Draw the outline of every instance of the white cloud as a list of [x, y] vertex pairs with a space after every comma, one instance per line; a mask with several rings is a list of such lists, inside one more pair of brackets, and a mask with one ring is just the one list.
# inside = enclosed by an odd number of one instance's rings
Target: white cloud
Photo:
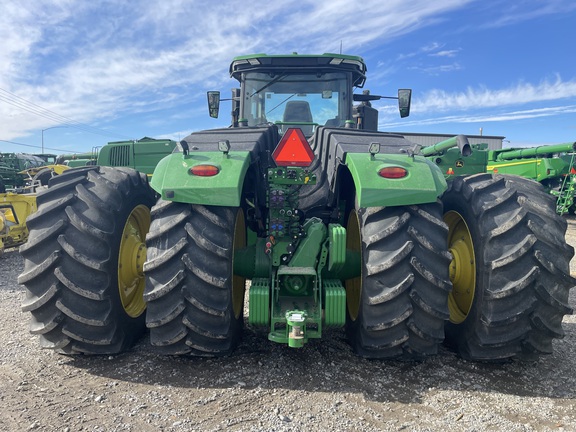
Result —
[[[387, 129], [394, 127], [422, 126], [452, 123], [498, 122], [547, 117], [575, 113], [576, 105], [566, 105], [520, 109], [514, 109], [514, 107], [547, 103], [552, 101], [569, 100], [576, 98], [576, 78], [565, 82], [559, 75], [552, 80], [544, 80], [537, 84], [522, 82], [507, 88], [499, 89], [489, 89], [485, 87], [469, 88], [461, 92], [449, 92], [442, 90], [433, 90], [426, 93], [421, 97], [413, 98], [410, 121], [397, 122], [397, 108], [389, 105], [379, 108], [380, 114], [380, 128]], [[442, 115], [445, 113], [461, 113], [457, 115]]]
[[576, 113], [576, 105], [551, 107], [527, 110], [511, 111], [507, 111], [495, 114], [486, 114], [474, 113], [466, 115], [443, 116], [431, 117], [411, 121], [393, 122], [381, 122], [379, 126], [384, 129], [394, 128], [392, 127], [426, 126], [451, 123], [475, 123], [498, 122], [506, 122], [518, 120], [548, 117], [565, 114], [571, 114]]
[[454, 49], [450, 50], [443, 50], [430, 54], [430, 56], [437, 57], [455, 57], [460, 50], [458, 49]]
[[521, 82], [511, 87], [495, 90], [484, 87], [475, 88], [471, 87], [462, 92], [450, 93], [443, 90], [433, 90], [428, 92], [421, 98], [415, 99], [411, 112], [443, 112], [448, 111], [498, 107], [538, 102], [558, 100], [576, 97], [576, 78], [565, 82], [559, 75], [552, 80], [544, 80], [537, 84]]
[[487, 11], [494, 18], [481, 24], [484, 27], [499, 27], [508, 26], [517, 23], [534, 19], [539, 19], [548, 15], [555, 15], [559, 14], [564, 15], [576, 10], [576, 3], [572, 0], [549, 0], [545, 1], [531, 0], [517, 0], [513, 2], [506, 0], [497, 1], [483, 3]]
[[429, 75], [438, 75], [442, 73], [452, 72], [461, 70], [463, 68], [459, 63], [455, 62], [454, 63], [435, 66], [419, 67], [411, 67], [408, 69], [414, 70], [418, 70], [424, 72]]

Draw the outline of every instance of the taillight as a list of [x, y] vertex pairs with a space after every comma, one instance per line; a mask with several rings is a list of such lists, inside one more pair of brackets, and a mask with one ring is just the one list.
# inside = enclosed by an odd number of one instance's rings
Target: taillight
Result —
[[217, 175], [219, 172], [219, 168], [213, 165], [198, 165], [191, 167], [189, 170], [189, 174], [197, 176], [208, 177]]
[[383, 167], [385, 168], [381, 168], [378, 172], [378, 175], [384, 178], [391, 179], [397, 179], [406, 177], [408, 175], [408, 171], [404, 168], [400, 167]]
[[308, 167], [314, 159], [314, 154], [301, 129], [297, 128], [290, 128], [285, 132], [283, 137], [274, 151], [272, 155], [275, 162], [278, 166], [293, 166]]

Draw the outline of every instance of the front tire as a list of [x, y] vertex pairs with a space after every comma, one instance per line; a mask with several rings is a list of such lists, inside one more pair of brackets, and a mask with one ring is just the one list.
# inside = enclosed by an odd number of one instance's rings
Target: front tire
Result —
[[555, 200], [543, 191], [538, 183], [518, 177], [486, 174], [479, 174], [467, 177], [456, 177], [450, 184], [442, 199], [444, 203], [445, 220], [449, 227], [449, 247], [454, 258], [451, 264], [451, 278], [454, 288], [449, 297], [450, 321], [446, 327], [447, 342], [456, 348], [461, 356], [465, 359], [495, 361], [517, 357], [524, 358], [551, 352], [553, 339], [563, 337], [561, 322], [563, 315], [571, 311], [568, 305], [568, 292], [574, 281], [569, 275], [569, 263], [574, 250], [564, 242], [566, 224], [555, 212]]
[[448, 274], [449, 256], [446, 245], [447, 228], [441, 218], [442, 212], [440, 202], [418, 206], [362, 208], [350, 212], [347, 228], [347, 244], [350, 249], [361, 254], [362, 269], [360, 277], [346, 281], [347, 309], [347, 330], [353, 347], [358, 355], [368, 358], [394, 358], [417, 359], [437, 353], [438, 345], [444, 340], [444, 322], [448, 318], [447, 297], [451, 289]]
[[160, 200], [152, 211], [153, 219], [150, 233], [147, 238], [147, 261], [145, 265], [147, 280], [145, 298], [148, 303], [146, 323], [150, 330], [151, 343], [165, 354], [181, 354], [197, 356], [218, 356], [230, 354], [240, 341], [243, 324], [243, 306], [245, 279], [233, 274], [234, 251], [245, 246], [245, 233], [244, 214], [241, 208], [207, 206], [176, 203]]
[[55, 349], [67, 354], [114, 354], [129, 348], [145, 330], [143, 293], [144, 285], [142, 269], [145, 256], [144, 241], [150, 222], [149, 212], [155, 197], [148, 184], [146, 175], [127, 168], [93, 167], [66, 171], [61, 175], [52, 179], [50, 187], [37, 196], [38, 211], [28, 218], [27, 223], [30, 233], [27, 243], [19, 248], [24, 260], [24, 270], [17, 280], [26, 287], [26, 298], [21, 309], [32, 313], [30, 332], [40, 335], [41, 347]]

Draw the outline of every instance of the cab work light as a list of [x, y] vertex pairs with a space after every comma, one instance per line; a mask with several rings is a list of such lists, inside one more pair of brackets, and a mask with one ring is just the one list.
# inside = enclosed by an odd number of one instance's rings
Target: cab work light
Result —
[[293, 166], [308, 167], [312, 162], [314, 158], [314, 154], [300, 128], [289, 128], [285, 133], [272, 155], [272, 157], [278, 166]]

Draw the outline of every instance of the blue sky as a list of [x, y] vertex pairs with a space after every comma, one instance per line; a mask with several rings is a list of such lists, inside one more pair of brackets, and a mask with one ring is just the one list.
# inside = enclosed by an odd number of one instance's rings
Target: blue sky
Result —
[[229, 125], [229, 104], [223, 101], [219, 120], [208, 117], [206, 90], [220, 90], [226, 98], [235, 83], [227, 74], [231, 57], [252, 53], [278, 54], [296, 52], [303, 54], [340, 52], [364, 57], [368, 67], [368, 79], [364, 88], [375, 94], [394, 95], [397, 88], [413, 88], [413, 102], [410, 118], [400, 119], [396, 105], [383, 101], [374, 104], [380, 111], [380, 130], [461, 134], [478, 134], [506, 136], [506, 146], [525, 146], [576, 141], [576, 49], [571, 35], [576, 16], [576, 3], [572, 0], [474, 0], [374, 0], [224, 1], [212, 2], [174, 0], [152, 1], [0, 0], [0, 151], [40, 152], [43, 134], [45, 151], [55, 153], [88, 151], [107, 142], [145, 137], [181, 139], [192, 131]]

